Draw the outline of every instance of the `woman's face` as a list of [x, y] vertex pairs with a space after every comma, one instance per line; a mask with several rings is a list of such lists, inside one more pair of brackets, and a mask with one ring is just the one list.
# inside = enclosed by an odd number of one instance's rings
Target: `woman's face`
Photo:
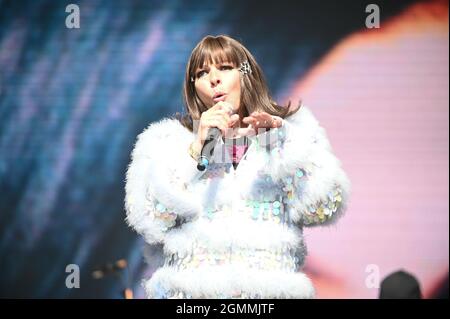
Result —
[[202, 68], [197, 69], [195, 73], [195, 89], [202, 102], [209, 108], [221, 101], [225, 101], [229, 103], [233, 106], [233, 110], [237, 113], [240, 103], [240, 74], [233, 64], [228, 62], [224, 62], [222, 63], [206, 65]]

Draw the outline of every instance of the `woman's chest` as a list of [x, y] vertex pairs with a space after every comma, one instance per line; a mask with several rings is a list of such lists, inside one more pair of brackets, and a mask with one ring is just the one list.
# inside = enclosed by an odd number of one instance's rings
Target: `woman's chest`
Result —
[[238, 200], [243, 201], [273, 202], [279, 200], [282, 193], [282, 187], [280, 182], [273, 179], [270, 173], [267, 157], [263, 153], [256, 157], [254, 153], [253, 156], [242, 159], [236, 169], [233, 167], [232, 163], [212, 163], [205, 173], [190, 185], [190, 190], [199, 195], [203, 199], [205, 204], [220, 203], [231, 203]]

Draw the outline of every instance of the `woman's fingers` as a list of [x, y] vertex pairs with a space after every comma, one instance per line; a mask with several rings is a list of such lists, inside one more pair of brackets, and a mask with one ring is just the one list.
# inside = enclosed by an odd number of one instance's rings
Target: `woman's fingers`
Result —
[[250, 116], [243, 119], [244, 123], [251, 123], [257, 131], [258, 128], [276, 128], [280, 126], [281, 126], [281, 118], [273, 116], [265, 112], [253, 112]]
[[210, 110], [210, 113], [206, 115], [205, 122], [208, 127], [217, 127], [221, 130], [223, 135], [226, 136], [230, 135], [230, 131], [234, 131], [234, 135], [242, 136], [247, 135], [257, 134], [259, 129], [272, 128], [280, 127], [282, 123], [282, 119], [276, 116], [273, 116], [266, 112], [254, 112], [249, 116], [243, 118], [242, 122], [249, 125], [247, 128], [241, 128], [237, 127], [239, 120], [239, 115], [237, 114], [230, 115], [227, 110], [221, 108], [227, 106], [223, 103], [230, 104], [225, 102], [220, 102], [215, 105], [216, 110]]
[[248, 128], [241, 128], [237, 129], [236, 134], [237, 137], [247, 136], [251, 136], [256, 134], [256, 133], [255, 129], [251, 126], [246, 127]]
[[220, 101], [210, 108], [208, 111], [210, 110], [214, 111], [221, 110], [225, 111], [228, 115], [229, 114], [233, 112], [233, 106], [229, 103], [224, 101]]
[[230, 117], [231, 116], [227, 116], [219, 115], [218, 116], [214, 118], [217, 119], [221, 122], [224, 127], [228, 128], [232, 126], [232, 121]]
[[276, 116], [272, 116], [273, 120], [273, 124], [272, 127], [275, 128], [281, 127], [283, 123], [283, 119], [280, 117]]
[[209, 115], [208, 114], [207, 120], [212, 119], [219, 119], [224, 121], [228, 124], [231, 120], [231, 117], [227, 114], [222, 111], [220, 112], [216, 112]]
[[225, 120], [227, 128], [228, 127], [233, 127], [239, 120], [239, 116], [238, 114], [234, 114], [231, 116], [227, 113], [223, 111], [219, 112], [221, 113], [215, 113], [214, 116], [213, 114], [214, 118], [220, 118]]
[[211, 107], [208, 111], [221, 110], [223, 106], [222, 102], [219, 102], [217, 103]]
[[234, 127], [237, 122], [238, 124], [239, 119], [239, 115], [237, 114], [235, 114], [231, 116], [229, 121], [228, 123], [229, 127]]
[[[219, 116], [225, 119], [227, 122], [231, 122], [232, 120], [231, 116], [230, 115], [227, 111], [223, 110], [218, 110], [211, 113], [211, 115], [209, 116], [214, 117]], [[239, 120], [239, 115], [238, 118]], [[235, 115], [237, 115], [236, 113]]]
[[223, 110], [227, 112], [227, 114], [232, 114], [233, 112], [233, 108], [232, 104], [229, 103], [224, 101], [222, 101], [218, 103], [221, 103], [222, 109]]
[[210, 121], [211, 126], [209, 127], [216, 127], [220, 129], [222, 133], [222, 135], [225, 135], [226, 131], [227, 131], [228, 127], [226, 123], [223, 119], [215, 119]]
[[252, 125], [256, 130], [258, 127], [258, 123], [257, 123], [258, 121], [256, 117], [250, 116], [243, 119], [243, 121], [244, 123]]

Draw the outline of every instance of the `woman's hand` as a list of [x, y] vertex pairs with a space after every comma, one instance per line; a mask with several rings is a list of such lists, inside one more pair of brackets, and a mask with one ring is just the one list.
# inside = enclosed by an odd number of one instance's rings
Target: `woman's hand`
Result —
[[210, 128], [215, 127], [219, 128], [221, 131], [223, 136], [230, 134], [231, 129], [239, 120], [239, 114], [234, 114], [230, 116], [233, 110], [233, 108], [231, 104], [224, 101], [220, 101], [206, 111], [202, 113], [198, 126], [196, 148], [201, 148], [208, 135]]
[[261, 111], [256, 111], [251, 114], [243, 119], [243, 122], [251, 125], [253, 129], [254, 129], [257, 133], [259, 128], [277, 128], [282, 126], [282, 121], [283, 121], [281, 117], [270, 115], [269, 113]]
[[277, 116], [273, 116], [266, 112], [253, 112], [250, 116], [243, 118], [243, 123], [250, 124], [246, 127], [239, 128], [239, 115], [237, 114], [230, 115], [233, 109], [231, 104], [224, 101], [220, 101], [206, 111], [202, 113], [198, 126], [197, 140], [194, 142], [193, 147], [194, 151], [200, 152], [209, 132], [210, 128], [215, 127], [220, 128], [223, 137], [232, 138], [256, 135], [259, 128], [279, 128], [282, 124], [282, 118]]

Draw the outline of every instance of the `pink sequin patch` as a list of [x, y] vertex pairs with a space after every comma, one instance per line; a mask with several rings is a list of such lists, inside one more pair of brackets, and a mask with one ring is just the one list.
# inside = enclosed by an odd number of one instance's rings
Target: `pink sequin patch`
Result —
[[241, 159], [245, 153], [248, 147], [248, 145], [233, 145], [228, 147], [229, 152], [232, 157], [232, 159], [233, 163], [239, 163]]

